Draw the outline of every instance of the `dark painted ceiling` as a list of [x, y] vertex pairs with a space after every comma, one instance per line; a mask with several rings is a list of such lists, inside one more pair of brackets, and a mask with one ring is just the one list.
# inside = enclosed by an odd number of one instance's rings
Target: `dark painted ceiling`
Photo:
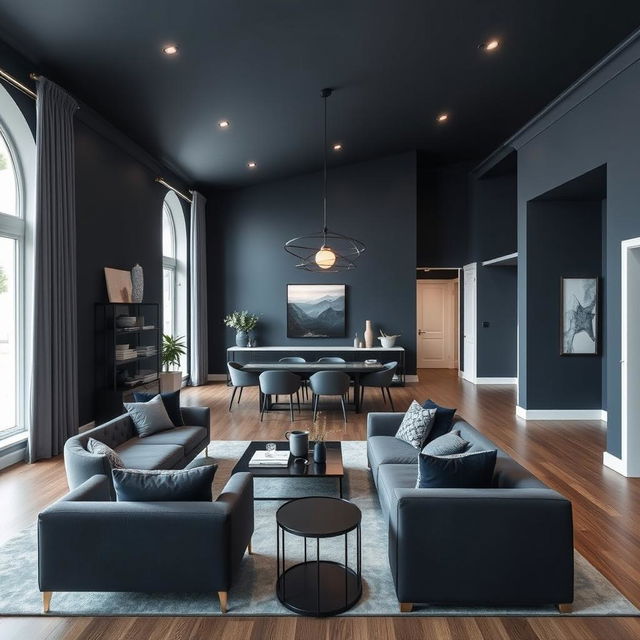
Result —
[[[331, 86], [337, 89], [329, 104], [330, 139], [344, 142], [344, 151], [332, 155], [332, 162], [348, 162], [418, 148], [438, 162], [482, 159], [640, 24], [640, 2], [632, 0], [215, 0], [0, 0], [0, 36], [33, 61], [36, 72], [41, 70], [98, 111], [156, 156], [171, 162], [200, 185], [232, 186], [318, 169], [321, 165], [321, 87]], [[476, 46], [495, 36], [502, 41], [501, 48], [489, 55]], [[174, 59], [161, 54], [162, 45], [176, 41], [181, 49]], [[451, 114], [447, 124], [436, 124], [435, 117], [444, 110]], [[215, 123], [228, 117], [232, 127], [222, 132]], [[259, 164], [252, 172], [245, 167], [250, 159]]]

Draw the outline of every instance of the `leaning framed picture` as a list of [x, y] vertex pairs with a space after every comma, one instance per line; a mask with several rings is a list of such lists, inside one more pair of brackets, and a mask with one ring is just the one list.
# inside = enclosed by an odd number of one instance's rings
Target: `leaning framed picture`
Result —
[[336, 338], [345, 336], [345, 317], [346, 285], [310, 284], [287, 284], [287, 338]]
[[561, 355], [598, 355], [600, 347], [599, 332], [600, 327], [599, 306], [599, 277], [561, 277]]

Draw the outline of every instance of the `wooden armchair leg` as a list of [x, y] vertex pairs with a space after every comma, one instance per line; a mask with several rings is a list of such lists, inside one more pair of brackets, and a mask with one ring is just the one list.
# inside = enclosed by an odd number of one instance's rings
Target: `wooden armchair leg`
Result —
[[228, 609], [228, 592], [224, 591], [219, 591], [218, 594], [219, 595], [220, 607], [221, 613], [227, 613]]
[[50, 605], [52, 596], [52, 592], [50, 591], [46, 591], [42, 593], [43, 603], [43, 611], [44, 613], [48, 613], [50, 609]]
[[413, 608], [413, 603], [409, 603], [401, 602], [400, 605], [400, 609], [401, 613], [408, 613], [412, 612]]
[[573, 609], [572, 603], [563, 603], [561, 604], [557, 604], [556, 606], [559, 613], [566, 614], [571, 613]]

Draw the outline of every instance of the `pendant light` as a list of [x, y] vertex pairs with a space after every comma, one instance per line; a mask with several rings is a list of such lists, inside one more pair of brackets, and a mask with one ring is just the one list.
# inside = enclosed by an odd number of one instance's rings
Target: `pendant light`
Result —
[[285, 251], [293, 255], [301, 261], [295, 266], [303, 270], [322, 273], [339, 272], [354, 269], [356, 266], [354, 261], [365, 251], [365, 245], [354, 238], [329, 230], [327, 223], [327, 99], [332, 93], [332, 89], [326, 87], [321, 93], [324, 103], [324, 140], [323, 199], [323, 220], [322, 231], [312, 234], [291, 239], [284, 246]]

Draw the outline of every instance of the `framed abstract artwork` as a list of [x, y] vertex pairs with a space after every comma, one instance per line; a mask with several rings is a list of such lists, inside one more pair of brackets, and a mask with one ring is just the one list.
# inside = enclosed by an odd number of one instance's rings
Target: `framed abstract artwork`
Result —
[[561, 355], [598, 355], [600, 346], [599, 341], [599, 328], [600, 324], [599, 311], [599, 277], [561, 277]]
[[336, 338], [345, 336], [345, 317], [346, 285], [304, 284], [288, 284], [287, 289], [287, 338]]

